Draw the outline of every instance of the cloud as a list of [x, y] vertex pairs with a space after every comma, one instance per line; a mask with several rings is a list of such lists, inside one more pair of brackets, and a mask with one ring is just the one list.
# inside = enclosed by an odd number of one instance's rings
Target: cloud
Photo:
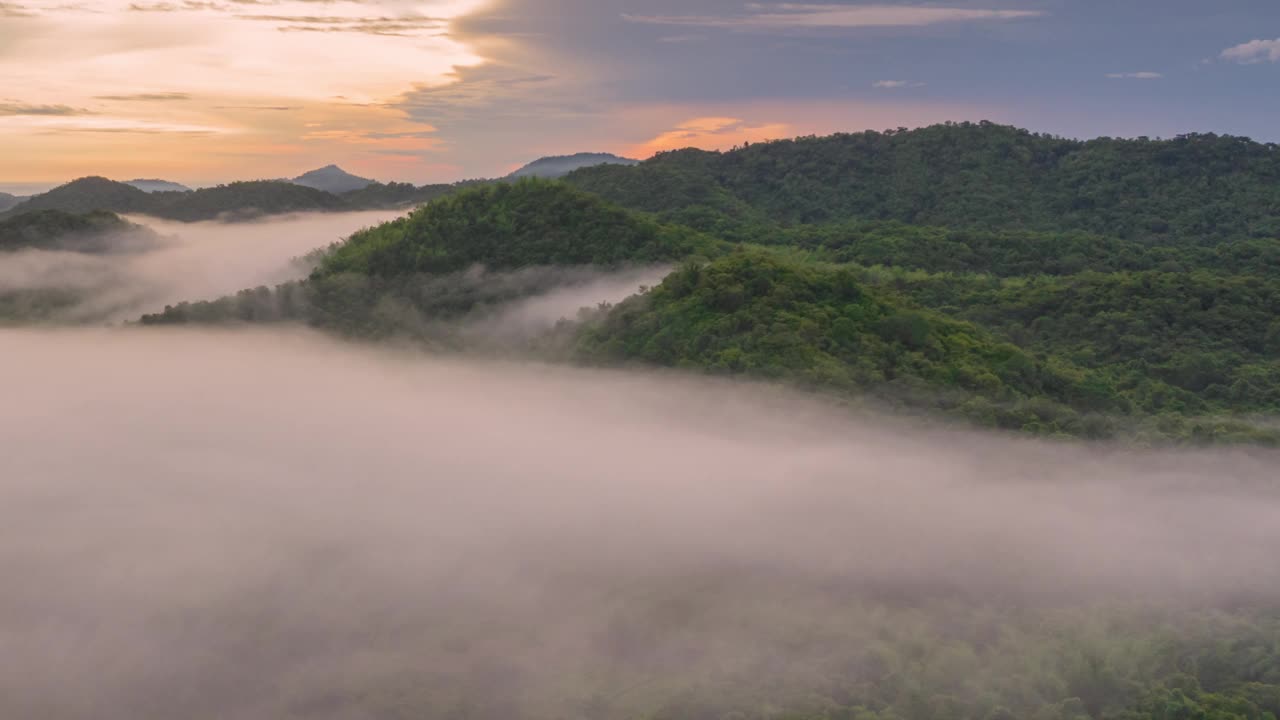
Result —
[[186, 101], [191, 99], [190, 95], [186, 93], [176, 92], [158, 92], [154, 93], [141, 93], [118, 95], [106, 95], [94, 96], [95, 99], [122, 102], [154, 102], [177, 101]]
[[658, 38], [658, 42], [663, 43], [685, 43], [702, 41], [706, 39], [705, 35], [697, 34], [678, 34], [665, 36]]
[[214, 2], [205, 2], [198, 0], [186, 0], [181, 3], [162, 2], [146, 4], [142, 3], [131, 3], [127, 9], [134, 12], [172, 12], [212, 10], [217, 11], [226, 10], [227, 6]]
[[759, 142], [787, 137], [795, 134], [792, 125], [778, 122], [753, 125], [739, 118], [707, 116], [686, 120], [675, 127], [625, 151], [626, 156], [644, 158], [660, 152], [691, 147], [721, 150], [747, 142]]
[[42, 105], [11, 102], [0, 102], [0, 116], [47, 116], [62, 117], [88, 115], [94, 114], [88, 110], [62, 105]]
[[[1032, 442], [993, 435], [916, 431], [891, 419], [859, 416], [765, 388], [680, 377], [572, 369], [387, 351], [287, 333], [134, 331], [0, 331], [7, 371], [0, 374], [0, 524], [5, 542], [0, 557], [0, 716], [8, 718], [470, 718], [626, 717], [611, 700], [631, 691], [659, 717], [735, 717], [699, 700], [738, 689], [786, 699], [889, 679], [909, 692], [939, 678], [983, 690], [1006, 681], [1012, 666], [955, 654], [953, 638], [980, 637], [982, 654], [1065, 665], [1050, 681], [1076, 676], [1112, 625], [1098, 610], [1119, 605], [1118, 621], [1148, 624], [1150, 642], [1183, 649], [1182, 608], [1274, 607], [1280, 591], [1280, 509], [1273, 451], [1146, 451]], [[256, 252], [229, 252], [216, 237], [209, 252], [242, 261]], [[1065, 681], [1045, 703], [1076, 693]], [[221, 267], [191, 263], [192, 277]]]
[[623, 18], [629, 22], [662, 25], [683, 25], [759, 31], [814, 28], [911, 27], [964, 22], [1013, 20], [1043, 16], [1042, 11], [1020, 10], [972, 9], [945, 7], [908, 7], [885, 5], [856, 6], [824, 4], [785, 3], [774, 5], [754, 3], [747, 6], [750, 11], [744, 14], [723, 16], [701, 15], [649, 15], [623, 14]]
[[36, 17], [36, 14], [28, 7], [14, 3], [0, 2], [0, 17], [19, 18], [25, 18]]
[[214, 106], [214, 109], [225, 110], [240, 110], [263, 111], [291, 111], [301, 109], [301, 106], [275, 106], [253, 105], [229, 105], [227, 106]]
[[1226, 49], [1220, 55], [1221, 59], [1242, 64], [1255, 64], [1263, 62], [1280, 62], [1280, 38], [1272, 40], [1266, 40], [1258, 39]]
[[449, 21], [445, 18], [425, 16], [383, 17], [310, 16], [276, 15], [237, 15], [241, 19], [279, 23], [277, 29], [283, 32], [346, 32], [378, 35], [408, 37], [425, 30], [443, 30]]
[[911, 87], [924, 87], [927, 83], [919, 82], [913, 82], [902, 80], [882, 80], [872, 83], [872, 87], [882, 89], [895, 89]]
[[1108, 73], [1106, 77], [1112, 79], [1131, 79], [1144, 80], [1159, 79], [1165, 77], [1161, 73], [1145, 71], [1139, 72]]

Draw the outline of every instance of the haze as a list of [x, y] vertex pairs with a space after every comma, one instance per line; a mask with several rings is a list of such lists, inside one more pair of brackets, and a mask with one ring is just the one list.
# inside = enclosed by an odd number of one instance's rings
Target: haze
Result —
[[216, 222], [181, 223], [140, 216], [128, 218], [161, 234], [163, 243], [144, 252], [95, 255], [78, 253], [29, 250], [8, 253], [0, 259], [0, 293], [37, 290], [73, 292], [78, 298], [72, 306], [59, 309], [45, 320], [56, 323], [77, 322], [116, 323], [135, 320], [141, 315], [181, 301], [212, 299], [249, 287], [270, 286], [300, 277], [309, 270], [304, 259], [308, 253], [346, 238], [353, 232], [397, 217], [401, 211], [370, 211], [346, 213], [300, 214], [232, 224]]
[[684, 673], [705, 670], [777, 680], [825, 661], [834, 646], [863, 648], [895, 613], [961, 598], [982, 605], [1071, 607], [1139, 600], [1169, 608], [1276, 601], [1280, 588], [1280, 515], [1272, 452], [1155, 452], [1057, 445], [967, 433], [912, 430], [901, 422], [850, 415], [780, 391], [693, 379], [442, 358], [346, 345], [305, 333], [136, 330], [0, 331], [7, 371], [0, 378], [0, 578], [0, 715], [18, 718], [325, 718], [408, 717], [468, 706], [475, 717], [561, 717], [597, 692], [611, 696], [639, 683], [679, 689]]

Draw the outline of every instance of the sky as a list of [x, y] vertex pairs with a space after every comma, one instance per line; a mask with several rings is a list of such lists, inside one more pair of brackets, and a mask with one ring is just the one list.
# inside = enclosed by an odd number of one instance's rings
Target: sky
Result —
[[1272, 0], [943, 0], [937, 2], [725, 0], [0, 0], [0, 190], [31, 190], [91, 174], [121, 179], [159, 177], [200, 186], [239, 179], [290, 177], [331, 162], [373, 179], [422, 183], [501, 175], [541, 155], [603, 150], [639, 158], [684, 146], [724, 149], [746, 141], [984, 119], [1067, 136], [1168, 136], [1191, 131], [1237, 134], [1280, 142], [1280, 4]]

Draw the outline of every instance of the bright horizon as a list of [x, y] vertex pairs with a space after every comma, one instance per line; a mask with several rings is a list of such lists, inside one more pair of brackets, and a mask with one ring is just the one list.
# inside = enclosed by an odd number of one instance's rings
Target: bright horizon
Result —
[[1049, 0], [923, 3], [796, 3], [713, 0], [185, 0], [181, 2], [113, 0], [8, 0], [0, 3], [0, 157], [0, 190], [33, 192], [92, 174], [118, 179], [159, 178], [200, 187], [234, 180], [291, 177], [329, 163], [374, 180], [425, 183], [498, 176], [540, 156], [592, 151], [640, 158], [686, 146], [721, 150], [747, 141], [981, 119], [1072, 137], [1230, 133], [1269, 142], [1280, 138], [1270, 119], [1280, 110], [1280, 9], [1267, 2], [1241, 2], [1226, 10], [1186, 0], [1133, 2], [1122, 8]]

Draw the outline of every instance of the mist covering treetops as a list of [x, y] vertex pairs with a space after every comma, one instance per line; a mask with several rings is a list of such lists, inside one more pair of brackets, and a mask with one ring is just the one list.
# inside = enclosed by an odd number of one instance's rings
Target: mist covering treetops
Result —
[[135, 251], [159, 243], [159, 237], [147, 227], [128, 222], [113, 213], [102, 211], [76, 214], [55, 210], [39, 210], [0, 220], [0, 252], [30, 249], [99, 253]]
[[604, 267], [667, 261], [710, 248], [710, 242], [687, 228], [664, 225], [563, 184], [526, 178], [518, 182], [481, 186], [430, 203], [401, 218], [358, 233], [326, 255], [313, 276], [353, 273], [378, 276], [420, 273], [448, 273], [466, 269], [478, 263], [493, 269], [510, 269], [535, 265], [592, 265]]
[[315, 325], [358, 337], [423, 336], [423, 317], [457, 317], [475, 303], [517, 298], [472, 290], [442, 294], [434, 280], [479, 265], [498, 271], [547, 266], [615, 266], [690, 259], [683, 268], [648, 294], [605, 310], [576, 327], [571, 356], [582, 362], [654, 364], [787, 382], [846, 397], [869, 392], [898, 404], [962, 415], [984, 424], [1050, 434], [1105, 437], [1135, 426], [1154, 437], [1275, 442], [1280, 432], [1249, 417], [1280, 413], [1280, 240], [1272, 233], [1280, 216], [1275, 147], [1236, 138], [1191, 136], [1169, 140], [1065, 140], [989, 124], [965, 125], [781, 141], [720, 153], [690, 150], [667, 153], [633, 167], [597, 167], [577, 171], [563, 181], [523, 181], [455, 190], [403, 219], [361, 232], [325, 254], [309, 280], [284, 295], [258, 292], [221, 305], [188, 306], [150, 319], [167, 322], [303, 318]]
[[515, 179], [534, 177], [553, 179], [562, 177], [577, 169], [599, 165], [620, 165], [627, 166], [636, 165], [640, 161], [607, 153], [596, 153], [585, 152], [564, 156], [554, 156], [544, 157], [529, 163], [508, 175], [508, 179]]
[[421, 186], [399, 183], [374, 183], [340, 195], [286, 181], [245, 181], [188, 191], [143, 191], [129, 184], [98, 177], [88, 177], [76, 180], [25, 200], [0, 215], [11, 216], [40, 209], [55, 209], [76, 213], [103, 210], [120, 213], [134, 213], [181, 221], [250, 219], [266, 215], [296, 212], [321, 212], [404, 207], [427, 201], [455, 191], [467, 183]]
[[15, 206], [24, 200], [24, 198], [7, 193], [0, 192], [0, 212], [3, 212]]
[[146, 192], [190, 192], [191, 188], [181, 184], [161, 179], [146, 179], [141, 178], [125, 181], [125, 183]]

